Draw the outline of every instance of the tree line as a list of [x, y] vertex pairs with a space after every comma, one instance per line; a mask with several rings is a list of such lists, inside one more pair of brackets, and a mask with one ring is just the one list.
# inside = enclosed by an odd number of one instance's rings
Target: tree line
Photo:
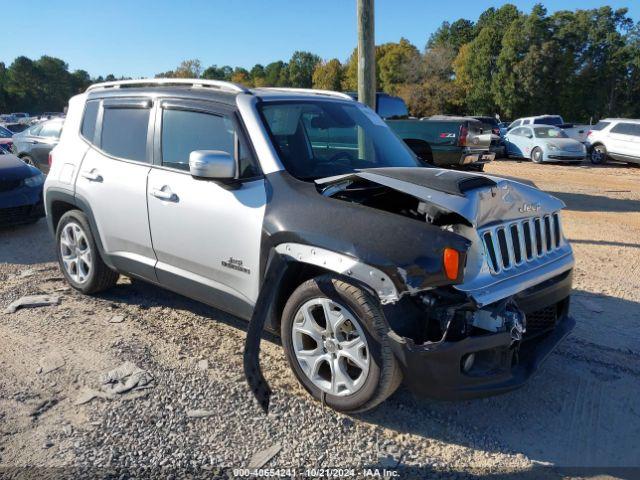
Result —
[[[475, 22], [467, 19], [445, 22], [427, 38], [422, 50], [405, 39], [376, 46], [377, 90], [401, 96], [407, 103], [412, 115], [423, 116], [440, 113], [461, 114], [499, 114], [506, 119], [541, 113], [559, 113], [569, 120], [586, 122], [607, 116], [640, 117], [640, 23], [635, 23], [624, 8], [615, 10], [607, 6], [588, 10], [560, 11], [551, 14], [539, 3], [528, 14], [510, 3], [498, 8], [487, 8]], [[355, 48], [350, 57], [342, 61], [336, 58], [325, 60], [310, 52], [296, 50], [288, 61], [276, 61], [265, 65], [257, 64], [250, 68], [212, 65], [204, 69], [198, 59], [186, 60], [173, 70], [160, 73], [156, 77], [220, 79], [243, 84], [250, 87], [278, 86], [353, 91], [357, 90], [357, 58]], [[92, 78], [83, 69], [70, 72], [64, 60], [46, 56], [36, 60], [18, 56], [8, 67], [0, 61], [0, 111], [57, 111], [62, 109], [71, 95], [82, 91], [92, 83], [117, 79], [113, 75]]]

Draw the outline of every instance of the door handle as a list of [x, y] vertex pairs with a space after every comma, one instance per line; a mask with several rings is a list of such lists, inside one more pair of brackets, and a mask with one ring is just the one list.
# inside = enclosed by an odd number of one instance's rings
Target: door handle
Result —
[[151, 195], [157, 198], [166, 201], [178, 202], [178, 196], [171, 191], [167, 185], [159, 189], [155, 188], [151, 190]]
[[81, 172], [81, 176], [86, 179], [90, 181], [101, 182], [103, 181], [103, 177], [94, 169], [95, 170]]

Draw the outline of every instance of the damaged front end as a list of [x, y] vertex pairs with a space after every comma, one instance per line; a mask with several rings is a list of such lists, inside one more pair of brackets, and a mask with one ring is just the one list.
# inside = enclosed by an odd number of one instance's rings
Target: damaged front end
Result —
[[469, 240], [462, 281], [452, 285], [423, 289], [408, 284], [397, 302], [384, 305], [384, 311], [392, 331], [389, 336], [395, 353], [402, 366], [406, 383], [415, 391], [430, 397], [450, 399], [469, 398], [506, 392], [523, 384], [552, 350], [573, 328], [574, 322], [568, 314], [574, 260], [571, 248], [562, 233], [559, 212], [564, 206], [562, 202], [529, 186], [507, 180], [440, 170], [378, 169], [319, 182], [323, 195], [384, 210], [437, 226]]

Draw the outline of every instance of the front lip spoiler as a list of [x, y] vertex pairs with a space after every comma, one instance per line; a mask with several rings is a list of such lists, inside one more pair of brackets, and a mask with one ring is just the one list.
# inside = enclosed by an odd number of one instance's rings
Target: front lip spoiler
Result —
[[535, 268], [528, 269], [518, 274], [506, 277], [495, 282], [482, 285], [476, 288], [465, 288], [464, 284], [454, 286], [455, 289], [465, 293], [474, 300], [478, 307], [490, 304], [514, 295], [544, 281], [559, 275], [573, 268], [575, 263], [574, 257], [572, 251], [568, 251], [564, 256], [555, 259], [551, 262], [539, 266]]

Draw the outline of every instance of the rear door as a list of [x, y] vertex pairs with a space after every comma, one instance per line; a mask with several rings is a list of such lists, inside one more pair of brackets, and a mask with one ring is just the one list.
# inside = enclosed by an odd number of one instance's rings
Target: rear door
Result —
[[[159, 106], [156, 116], [155, 165], [148, 177], [148, 199], [149, 221], [154, 250], [158, 260], [156, 271], [159, 282], [173, 290], [243, 317], [249, 318], [258, 295], [260, 245], [266, 197], [264, 180], [257, 170], [256, 163], [235, 113], [230, 107], [209, 102], [165, 99]], [[233, 185], [192, 177], [189, 172], [189, 153], [196, 150], [219, 150], [228, 152], [236, 158], [239, 172], [238, 179]]]
[[633, 156], [636, 149], [635, 136], [635, 126], [633, 123], [625, 122], [619, 122], [610, 129], [610, 133], [609, 135], [610, 141], [608, 145], [606, 145], [609, 154], [616, 158], [616, 156], [623, 157]]
[[152, 157], [152, 135], [153, 129], [152, 100], [148, 98], [111, 98], [87, 104], [80, 133], [91, 146], [83, 159], [76, 184], [76, 194], [80, 201], [90, 207], [103, 248], [115, 266], [124, 271], [155, 281], [155, 257], [152, 247], [148, 222], [146, 185]]

